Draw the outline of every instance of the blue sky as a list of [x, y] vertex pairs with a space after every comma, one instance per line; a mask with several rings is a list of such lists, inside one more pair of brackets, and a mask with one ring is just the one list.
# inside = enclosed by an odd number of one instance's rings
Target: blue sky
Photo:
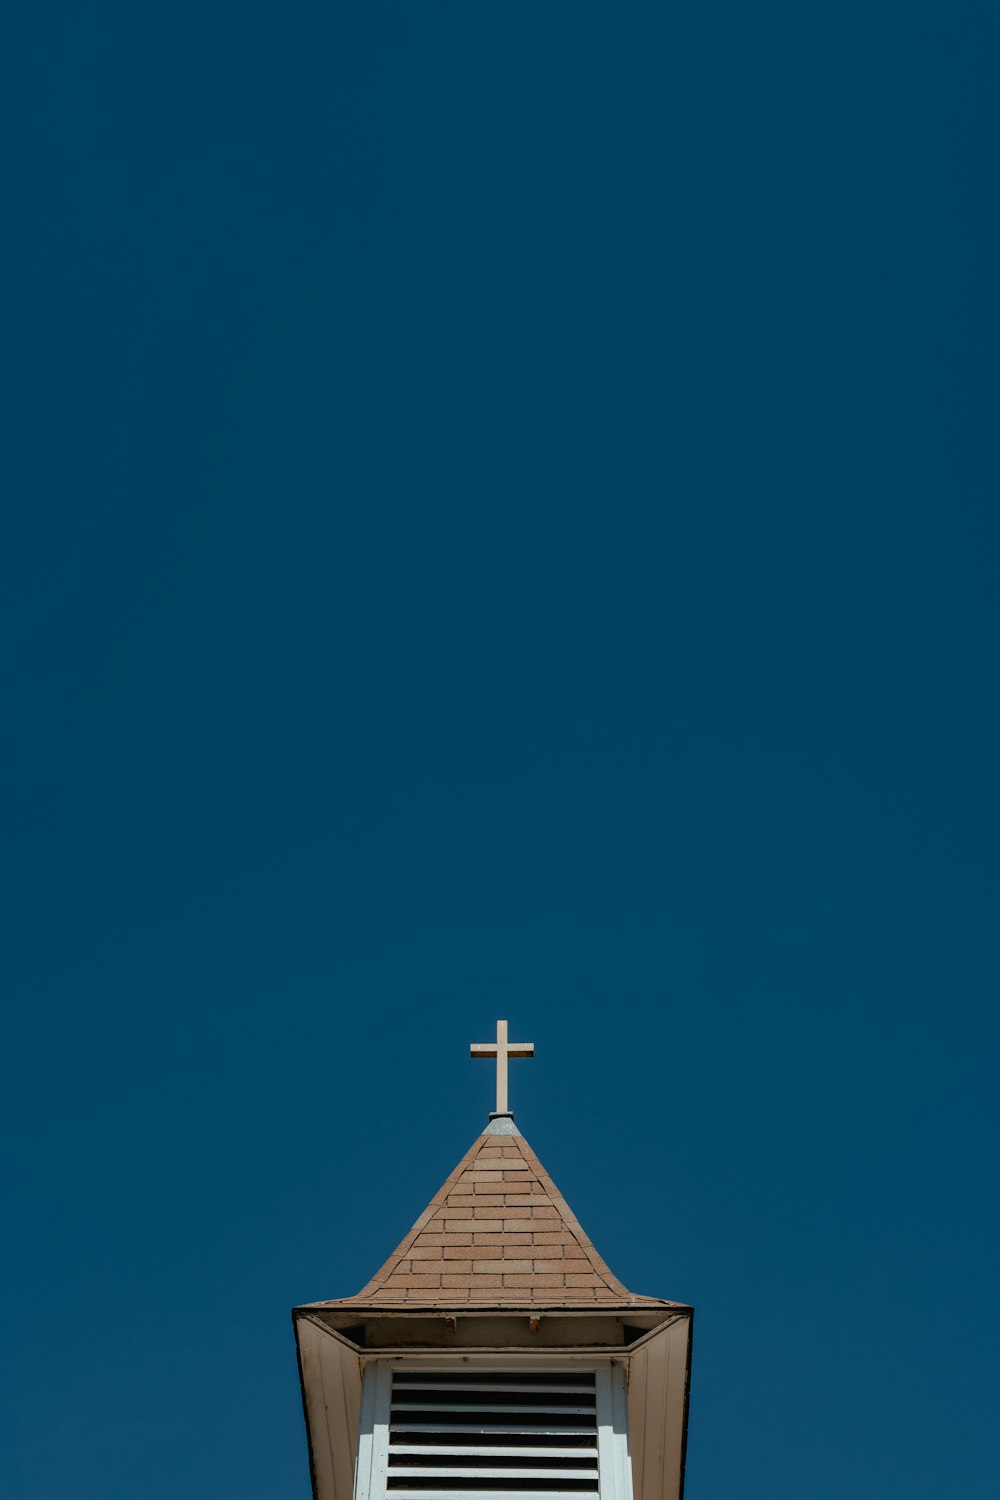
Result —
[[630, 1287], [697, 1305], [687, 1500], [991, 1499], [997, 1492], [996, 1408], [997, 612], [994, 13], [975, 3], [459, 7], [182, 4], [27, 7], [11, 36], [4, 267], [4, 787], [6, 1312], [0, 1487], [8, 1500], [306, 1497], [308, 1475], [288, 1308], [357, 1290], [406, 1230], [486, 1120], [491, 1078], [467, 1051], [505, 1015], [538, 1055], [511, 1068], [517, 1120], [606, 1259]]

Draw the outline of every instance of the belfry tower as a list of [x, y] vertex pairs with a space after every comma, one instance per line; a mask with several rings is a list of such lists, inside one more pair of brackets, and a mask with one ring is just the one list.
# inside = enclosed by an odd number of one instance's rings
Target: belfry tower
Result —
[[488, 1124], [392, 1255], [357, 1296], [297, 1306], [293, 1312], [315, 1500], [557, 1500], [560, 1495], [597, 1500], [681, 1500], [683, 1482], [693, 1309], [687, 1305], [629, 1292], [605, 1264], [514, 1122], [507, 1106], [507, 1059], [532, 1054], [532, 1044], [509, 1044], [506, 1022], [498, 1022], [497, 1043], [473, 1045], [472, 1055], [497, 1059], [497, 1107]]

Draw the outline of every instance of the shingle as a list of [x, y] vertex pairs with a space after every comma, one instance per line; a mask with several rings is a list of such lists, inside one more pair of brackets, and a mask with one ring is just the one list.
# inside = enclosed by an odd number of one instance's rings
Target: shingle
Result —
[[546, 1288], [561, 1288], [565, 1285], [563, 1276], [555, 1273], [510, 1274], [504, 1273], [504, 1286], [529, 1288], [533, 1287]]

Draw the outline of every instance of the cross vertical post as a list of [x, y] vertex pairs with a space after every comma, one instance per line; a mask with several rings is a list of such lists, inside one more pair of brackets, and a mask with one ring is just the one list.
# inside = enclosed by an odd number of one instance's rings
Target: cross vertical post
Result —
[[496, 1115], [506, 1115], [510, 1113], [508, 1106], [508, 1059], [512, 1057], [530, 1057], [534, 1055], [534, 1043], [510, 1043], [508, 1039], [508, 1022], [504, 1020], [497, 1020], [497, 1039], [495, 1044], [470, 1044], [470, 1055], [474, 1058], [496, 1058]]
[[508, 1023], [505, 1019], [497, 1022], [497, 1033], [496, 1056], [497, 1065], [496, 1088], [496, 1112], [499, 1114], [508, 1112]]

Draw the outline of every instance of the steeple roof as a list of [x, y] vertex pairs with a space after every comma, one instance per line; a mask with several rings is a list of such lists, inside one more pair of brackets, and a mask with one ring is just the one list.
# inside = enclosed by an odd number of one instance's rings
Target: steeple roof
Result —
[[356, 1297], [311, 1304], [315, 1307], [362, 1309], [455, 1309], [482, 1307], [602, 1309], [629, 1307], [663, 1308], [679, 1305], [629, 1292], [604, 1263], [532, 1149], [508, 1119], [496, 1119], [465, 1155], [392, 1255]]

